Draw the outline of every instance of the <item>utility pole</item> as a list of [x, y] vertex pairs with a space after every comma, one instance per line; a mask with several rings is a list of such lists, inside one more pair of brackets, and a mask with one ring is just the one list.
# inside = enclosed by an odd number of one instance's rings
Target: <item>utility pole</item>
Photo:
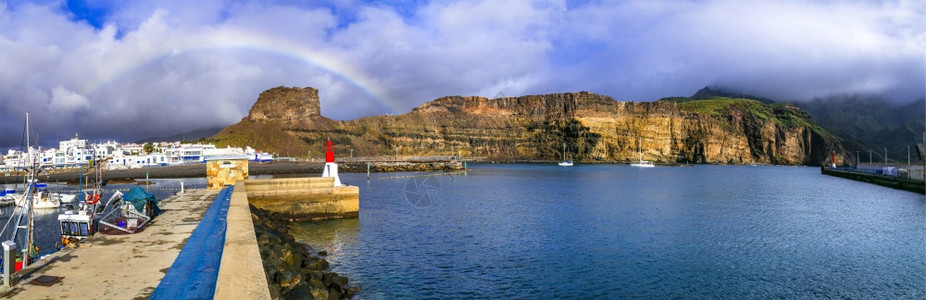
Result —
[[908, 165], [907, 163], [908, 167], [911, 163], [910, 154], [910, 147], [909, 145], [907, 146], [908, 150]]
[[857, 153], [856, 157], [857, 161], [856, 166], [856, 170], [858, 169], [859, 165], [859, 152], [857, 149]]
[[887, 165], [887, 151], [886, 147], [884, 148], [885, 154], [884, 158], [885, 162], [885, 165]]
[[873, 163], [872, 158], [872, 153], [870, 148], [869, 151], [869, 164], [871, 165]]

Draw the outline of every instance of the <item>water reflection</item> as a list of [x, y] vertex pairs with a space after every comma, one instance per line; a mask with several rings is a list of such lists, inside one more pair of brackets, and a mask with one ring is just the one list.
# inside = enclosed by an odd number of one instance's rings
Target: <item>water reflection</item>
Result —
[[352, 245], [356, 242], [358, 233], [360, 228], [360, 220], [357, 218], [349, 218], [343, 219], [328, 220], [316, 222], [300, 222], [292, 223], [289, 228], [290, 232], [296, 240], [307, 244], [319, 251], [323, 250], [328, 252], [328, 261], [333, 264], [339, 261], [341, 257], [341, 250]]

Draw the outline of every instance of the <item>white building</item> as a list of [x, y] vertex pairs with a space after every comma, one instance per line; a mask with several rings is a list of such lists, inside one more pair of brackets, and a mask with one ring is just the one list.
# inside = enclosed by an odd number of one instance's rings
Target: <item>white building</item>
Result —
[[[252, 161], [272, 161], [272, 155], [260, 152], [250, 147], [245, 149], [228, 147], [224, 148], [218, 148], [210, 144], [182, 144], [178, 142], [167, 142], [151, 143], [155, 150], [151, 153], [145, 153], [145, 145], [133, 143], [122, 144], [112, 141], [95, 144], [91, 144], [75, 135], [72, 139], [60, 141], [58, 149], [34, 150], [34, 154], [43, 167], [50, 167], [54, 168], [86, 166], [91, 160], [96, 159], [106, 162], [106, 168], [113, 169], [121, 169], [184, 164], [193, 164], [204, 163], [206, 156], [223, 155], [248, 155]], [[28, 154], [21, 151], [11, 149], [4, 155], [0, 155], [0, 169], [5, 170], [21, 169], [29, 165]]]

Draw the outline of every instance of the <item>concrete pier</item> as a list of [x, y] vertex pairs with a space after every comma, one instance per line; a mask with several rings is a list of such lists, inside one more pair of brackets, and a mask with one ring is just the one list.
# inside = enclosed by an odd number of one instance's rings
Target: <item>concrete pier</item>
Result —
[[[169, 269], [215, 197], [217, 192], [204, 190], [191, 190], [186, 193], [173, 196], [161, 201], [160, 204], [163, 214], [154, 219], [142, 232], [126, 235], [107, 235], [99, 234], [80, 243], [78, 248], [66, 248], [42, 259], [23, 271], [17, 273], [17, 284], [12, 287], [0, 289], [0, 297], [10, 297], [18, 299], [60, 299], [69, 298], [92, 299], [119, 299], [148, 298]], [[61, 281], [51, 286], [28, 285], [29, 281], [42, 275], [65, 277]]]
[[334, 186], [334, 178], [326, 177], [309, 177], [303, 178], [266, 179], [258, 180], [246, 180], [245, 185], [247, 192], [247, 200], [250, 204], [262, 209], [283, 214], [299, 220], [315, 220], [335, 218], [357, 217], [359, 210], [359, 188], [355, 186], [344, 186], [338, 187]]
[[221, 264], [218, 275], [214, 299], [271, 299], [263, 266], [252, 217], [248, 203], [247, 191], [244, 182], [237, 182], [232, 196], [227, 217], [228, 223], [225, 239], [225, 245], [221, 259]]
[[860, 181], [879, 185], [918, 193], [922, 194], [926, 193], [926, 186], [922, 180], [910, 179], [899, 177], [849, 171], [824, 167], [822, 167], [821, 172], [822, 174]]

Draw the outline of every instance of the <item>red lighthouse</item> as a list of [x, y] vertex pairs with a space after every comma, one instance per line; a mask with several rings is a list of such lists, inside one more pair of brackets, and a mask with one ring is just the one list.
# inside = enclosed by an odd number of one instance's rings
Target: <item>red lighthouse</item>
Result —
[[329, 138], [326, 144], [326, 162], [323, 171], [322, 177], [334, 177], [334, 186], [341, 186], [342, 184], [339, 178], [338, 173], [338, 166], [335, 162], [334, 155], [332, 148], [332, 143]]

